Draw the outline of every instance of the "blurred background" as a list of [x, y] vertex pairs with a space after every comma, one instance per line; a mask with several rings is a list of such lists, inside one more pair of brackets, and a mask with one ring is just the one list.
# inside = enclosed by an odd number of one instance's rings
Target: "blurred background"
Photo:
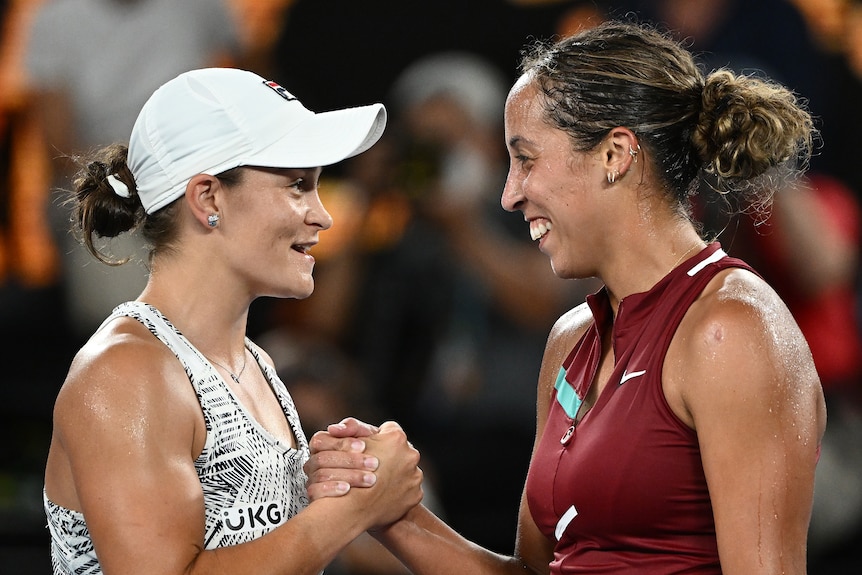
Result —
[[[593, 280], [563, 281], [554, 277], [546, 258], [533, 247], [520, 215], [503, 212], [498, 203], [508, 164], [502, 134], [502, 106], [524, 44], [566, 34], [613, 16], [654, 22], [679, 35], [710, 69], [721, 66], [770, 76], [807, 99], [823, 138], [805, 187], [776, 197], [772, 217], [755, 232], [746, 215], [729, 219], [709, 204], [695, 205], [698, 216], [729, 252], [749, 261], [778, 289], [808, 337], [827, 395], [829, 423], [818, 472], [809, 550], [811, 575], [862, 573], [862, 358], [859, 281], [862, 97], [862, 2], [847, 0], [439, 0], [7, 0], [0, 2], [0, 318], [4, 336], [0, 354], [0, 558], [4, 573], [49, 575], [50, 565], [41, 493], [53, 401], [75, 351], [117, 303], [136, 297], [146, 278], [143, 264], [110, 269], [90, 259], [69, 234], [68, 215], [58, 190], [70, 188], [70, 155], [101, 145], [126, 141], [139, 108], [157, 86], [185, 70], [210, 65], [245, 67], [282, 84], [314, 111], [383, 101], [392, 115], [384, 139], [367, 153], [324, 171], [321, 194], [336, 223], [316, 248], [316, 294], [304, 301], [260, 300], [253, 305], [248, 334], [270, 352], [297, 403], [308, 434], [350, 414], [374, 421], [398, 419], [422, 453], [429, 504], [465, 536], [502, 553], [513, 549], [517, 509], [533, 440], [536, 378], [544, 343], [554, 319], [599, 287]], [[326, 572], [338, 575], [404, 573], [370, 538], [357, 540]], [[145, 257], [136, 237], [111, 245], [118, 256]]]

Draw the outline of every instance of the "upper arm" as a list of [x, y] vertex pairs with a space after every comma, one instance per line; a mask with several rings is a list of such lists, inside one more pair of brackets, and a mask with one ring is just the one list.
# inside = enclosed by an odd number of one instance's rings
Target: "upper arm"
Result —
[[[565, 359], [592, 319], [588, 306], [582, 304], [565, 314], [555, 323], [548, 338], [540, 370], [537, 391], [537, 429], [533, 447], [534, 451], [540, 440], [547, 420], [552, 394], [558, 373]], [[553, 557], [554, 544], [538, 528], [533, 520], [524, 491], [520, 504], [515, 554], [535, 573], [549, 573], [549, 564]]]
[[554, 543], [542, 534], [532, 518], [527, 501], [525, 489], [521, 499], [518, 520], [515, 555], [520, 561], [534, 573], [539, 574], [549, 574], [549, 565], [553, 557]]
[[[157, 350], [127, 338], [125, 342], [108, 344], [107, 351], [85, 352], [77, 358], [55, 406], [55, 438], [46, 473], [46, 489], [52, 486], [50, 479], [55, 477], [62, 484], [53, 486], [60, 492], [72, 489], [79, 508], [83, 513], [104, 573], [143, 574], [176, 573], [185, 571], [203, 544], [204, 508], [202, 490], [193, 464], [196, 427], [196, 399], [181, 366], [163, 346]], [[67, 473], [52, 473], [65, 466]], [[71, 485], [62, 485], [64, 476]]]
[[551, 398], [559, 371], [567, 357], [577, 342], [583, 335], [592, 320], [592, 315], [587, 303], [582, 303], [564, 314], [557, 320], [552, 328], [546, 343], [539, 374], [537, 389], [537, 431], [534, 445], [534, 449], [541, 437], [550, 407]]
[[825, 422], [825, 410], [821, 387], [806, 342], [786, 307], [768, 286], [748, 272], [735, 271], [728, 274], [691, 309], [676, 335], [673, 354], [669, 351], [667, 365], [685, 366], [673, 371], [681, 384], [677, 387], [690, 423], [697, 433], [715, 519], [722, 569], [728, 575], [762, 573], [804, 573], [807, 530], [811, 511], [815, 464]]

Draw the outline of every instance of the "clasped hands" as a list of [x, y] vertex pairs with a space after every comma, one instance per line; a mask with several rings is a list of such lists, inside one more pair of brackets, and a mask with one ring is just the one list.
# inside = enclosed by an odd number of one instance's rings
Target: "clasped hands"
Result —
[[311, 501], [323, 498], [344, 496], [362, 498], [362, 505], [371, 514], [369, 529], [379, 529], [393, 523], [422, 501], [423, 493], [422, 489], [423, 473], [419, 465], [420, 456], [398, 423], [388, 421], [377, 427], [352, 418], [346, 418], [340, 422], [328, 426], [326, 430], [315, 433], [309, 442], [311, 456], [304, 468], [308, 477], [307, 490]]

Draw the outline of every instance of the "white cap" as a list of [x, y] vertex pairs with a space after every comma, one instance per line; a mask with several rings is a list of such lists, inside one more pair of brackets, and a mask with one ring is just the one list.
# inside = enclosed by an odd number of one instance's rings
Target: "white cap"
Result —
[[386, 111], [382, 103], [318, 113], [311, 112], [284, 88], [251, 72], [230, 68], [206, 68], [183, 73], [156, 90], [143, 107], [132, 130], [129, 146], [128, 163], [136, 182], [138, 195], [147, 213], [153, 213], [183, 195], [189, 180], [197, 174], [215, 175], [239, 166], [283, 168], [310, 168], [330, 165], [365, 151], [381, 137], [386, 124]]

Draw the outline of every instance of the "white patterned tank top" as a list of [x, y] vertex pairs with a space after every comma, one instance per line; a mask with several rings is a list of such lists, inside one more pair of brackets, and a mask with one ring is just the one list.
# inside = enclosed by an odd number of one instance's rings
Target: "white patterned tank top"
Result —
[[[292, 399], [273, 368], [262, 360], [260, 349], [247, 337], [246, 345], [268, 380], [289, 422], [297, 441], [297, 449], [292, 448], [277, 439], [260, 425], [244, 408], [209, 361], [153, 306], [138, 301], [118, 305], [102, 325], [122, 316], [132, 317], [142, 323], [172, 351], [182, 364], [201, 405], [207, 432], [204, 448], [194, 464], [202, 486], [205, 505], [205, 539], [202, 543], [206, 549], [228, 546], [252, 540], [265, 534], [295, 515], [308, 505], [303, 466], [309, 457], [308, 444]], [[51, 557], [54, 575], [93, 575], [102, 573], [83, 515], [55, 504], [42, 493], [51, 539]]]

